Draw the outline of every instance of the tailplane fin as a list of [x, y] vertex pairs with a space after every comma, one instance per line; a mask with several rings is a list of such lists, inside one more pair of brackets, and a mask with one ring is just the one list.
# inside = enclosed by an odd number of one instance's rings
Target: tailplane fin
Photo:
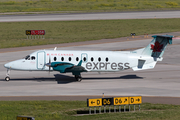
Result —
[[155, 38], [151, 41], [151, 42], [143, 51], [141, 55], [143, 56], [146, 55], [144, 56], [149, 56], [157, 58], [162, 57], [162, 56], [167, 45], [168, 44], [172, 44], [172, 40], [173, 36], [167, 35], [156, 35], [151, 37]]
[[163, 58], [162, 57], [163, 54], [167, 45], [168, 44], [172, 44], [172, 40], [173, 36], [167, 35], [154, 35], [156, 36], [151, 36], [154, 38], [147, 47], [140, 49], [136, 50], [136, 52], [139, 56], [140, 58], [138, 60], [137, 66], [131, 68], [135, 71], [140, 70], [150, 69], [154, 68], [157, 62], [158, 61], [162, 61]]

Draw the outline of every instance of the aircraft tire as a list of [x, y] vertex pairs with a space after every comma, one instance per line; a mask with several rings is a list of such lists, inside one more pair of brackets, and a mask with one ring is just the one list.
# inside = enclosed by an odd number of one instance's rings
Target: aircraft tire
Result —
[[78, 80], [76, 81], [81, 82], [82, 78], [80, 77], [76, 79]]
[[82, 78], [80, 75], [75, 75], [75, 79], [79, 82], [81, 82]]
[[11, 80], [9, 79], [11, 78], [7, 76], [5, 79], [7, 81]]

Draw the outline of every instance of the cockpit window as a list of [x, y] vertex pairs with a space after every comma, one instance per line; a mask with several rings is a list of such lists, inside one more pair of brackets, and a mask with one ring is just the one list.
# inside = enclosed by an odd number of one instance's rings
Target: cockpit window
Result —
[[27, 55], [25, 58], [25, 60], [30, 60], [30, 55]]
[[31, 56], [31, 60], [35, 60], [35, 56]]

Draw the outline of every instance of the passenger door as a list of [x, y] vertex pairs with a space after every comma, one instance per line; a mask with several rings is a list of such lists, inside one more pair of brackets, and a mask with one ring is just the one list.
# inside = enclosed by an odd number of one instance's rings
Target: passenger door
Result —
[[45, 65], [45, 52], [43, 51], [41, 51], [37, 53], [37, 69], [44, 69]]

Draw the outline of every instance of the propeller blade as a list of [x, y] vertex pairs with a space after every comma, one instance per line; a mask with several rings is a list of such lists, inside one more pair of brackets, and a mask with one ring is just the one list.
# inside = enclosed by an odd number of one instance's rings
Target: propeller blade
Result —
[[50, 72], [50, 68], [52, 67], [51, 64], [51, 57], [49, 55], [49, 63], [44, 64], [48, 67], [49, 67], [49, 74]]
[[49, 73], [50, 73], [51, 61], [51, 56], [49, 56], [49, 65], [50, 63], [49, 69]]
[[49, 63], [45, 64], [47, 67], [51, 67], [51, 65], [52, 64]]
[[49, 62], [51, 65], [51, 56], [49, 56]]

